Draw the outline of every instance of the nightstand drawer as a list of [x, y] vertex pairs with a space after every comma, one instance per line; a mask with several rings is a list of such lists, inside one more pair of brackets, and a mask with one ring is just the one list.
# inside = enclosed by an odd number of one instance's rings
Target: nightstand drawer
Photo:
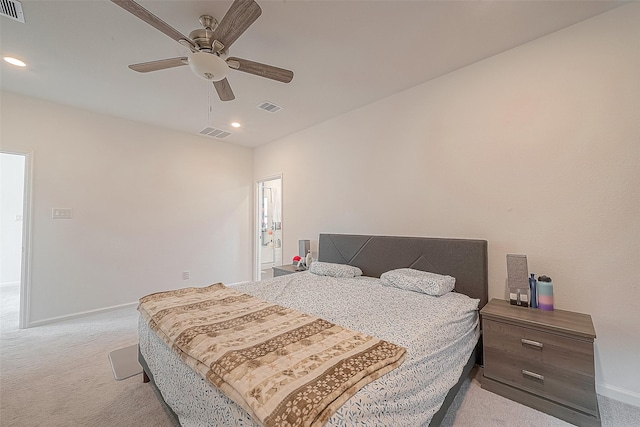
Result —
[[498, 351], [511, 353], [516, 358], [569, 370], [594, 377], [594, 365], [593, 346], [592, 342], [580, 340], [505, 323], [486, 319], [483, 323], [483, 340], [485, 348], [492, 348]]
[[594, 379], [592, 375], [578, 372], [574, 370], [568, 370], [562, 367], [529, 359], [522, 358], [515, 354], [493, 347], [484, 346], [485, 356], [484, 375], [493, 379], [553, 400], [560, 403], [593, 415], [597, 415], [597, 400], [594, 391]]

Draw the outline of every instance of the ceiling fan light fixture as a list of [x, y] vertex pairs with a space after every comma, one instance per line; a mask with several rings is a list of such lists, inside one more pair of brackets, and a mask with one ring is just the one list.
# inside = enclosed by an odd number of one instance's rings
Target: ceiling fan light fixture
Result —
[[228, 66], [224, 59], [220, 58], [218, 55], [206, 52], [193, 52], [188, 55], [188, 60], [189, 66], [196, 75], [205, 80], [214, 81], [219, 81], [225, 79], [227, 75]]

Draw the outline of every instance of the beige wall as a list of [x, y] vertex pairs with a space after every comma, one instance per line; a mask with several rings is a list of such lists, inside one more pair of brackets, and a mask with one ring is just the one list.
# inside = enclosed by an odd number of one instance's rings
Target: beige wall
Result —
[[640, 3], [622, 7], [321, 124], [254, 150], [254, 177], [283, 172], [284, 252], [285, 261], [297, 253], [297, 239], [317, 239], [319, 232], [334, 232], [477, 238], [489, 241], [490, 297], [503, 298], [506, 274], [505, 255], [509, 253], [527, 254], [531, 273], [550, 275], [555, 283], [556, 307], [592, 314], [597, 333], [596, 354], [598, 392], [640, 405], [640, 375], [636, 365], [640, 349], [640, 291], [638, 270], [640, 263], [640, 30]]
[[[33, 151], [32, 273], [29, 324], [34, 325], [53, 319], [130, 303], [148, 293], [184, 286], [203, 286], [219, 281], [230, 283], [251, 279], [252, 173], [252, 150], [203, 137], [154, 128], [146, 125], [2, 92], [1, 98], [1, 141], [3, 150]], [[73, 208], [73, 220], [52, 220], [51, 208]], [[190, 271], [191, 280], [181, 280], [184, 270]]]

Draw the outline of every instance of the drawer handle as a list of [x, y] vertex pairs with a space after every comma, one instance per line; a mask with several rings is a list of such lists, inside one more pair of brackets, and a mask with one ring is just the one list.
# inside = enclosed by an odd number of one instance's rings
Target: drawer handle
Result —
[[541, 349], [543, 348], [543, 343], [542, 343], [535, 341], [522, 338], [521, 341], [523, 345], [527, 345], [537, 347]]
[[531, 377], [542, 382], [544, 381], [544, 376], [527, 370], [522, 370], [522, 375], [525, 376]]

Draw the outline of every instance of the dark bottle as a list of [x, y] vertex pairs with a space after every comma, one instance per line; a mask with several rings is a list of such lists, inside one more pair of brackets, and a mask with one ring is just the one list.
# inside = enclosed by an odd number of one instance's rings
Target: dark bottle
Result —
[[537, 282], [535, 278], [533, 273], [531, 274], [530, 275], [529, 281], [530, 293], [530, 307], [533, 308], [538, 308], [537, 293]]

